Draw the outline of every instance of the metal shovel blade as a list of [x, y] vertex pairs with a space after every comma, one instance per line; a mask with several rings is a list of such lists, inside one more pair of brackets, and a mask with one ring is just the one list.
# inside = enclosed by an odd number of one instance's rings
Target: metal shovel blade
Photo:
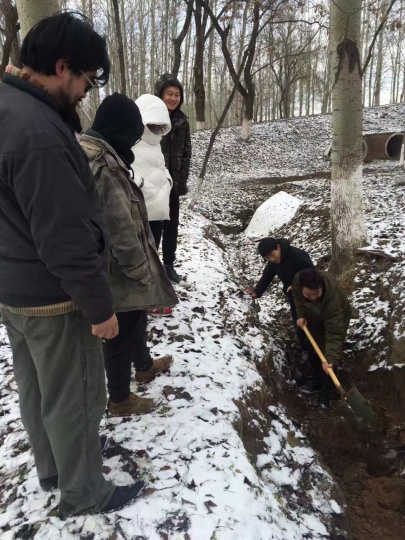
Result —
[[361, 425], [370, 426], [374, 423], [374, 413], [371, 407], [358, 390], [354, 385], [349, 391], [345, 393], [345, 397], [343, 398], [352, 411], [356, 416], [358, 420]]

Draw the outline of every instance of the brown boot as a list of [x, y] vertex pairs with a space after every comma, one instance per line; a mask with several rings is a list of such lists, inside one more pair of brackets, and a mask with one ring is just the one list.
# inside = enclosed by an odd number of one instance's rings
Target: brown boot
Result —
[[146, 371], [137, 371], [135, 376], [135, 380], [139, 383], [147, 383], [154, 379], [157, 374], [165, 371], [169, 369], [173, 362], [173, 358], [169, 355], [167, 355], [153, 361], [153, 365], [152, 368]]
[[158, 404], [153, 399], [147, 398], [142, 398], [132, 393], [128, 398], [121, 402], [114, 402], [110, 401], [108, 405], [108, 411], [111, 416], [117, 416], [121, 417], [133, 415], [140, 415], [148, 413], [155, 409]]

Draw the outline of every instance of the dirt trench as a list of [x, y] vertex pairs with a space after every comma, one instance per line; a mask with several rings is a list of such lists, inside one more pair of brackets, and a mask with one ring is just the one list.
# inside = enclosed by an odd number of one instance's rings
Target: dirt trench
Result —
[[[259, 396], [247, 397], [246, 406], [239, 404], [242, 420], [241, 436], [254, 465], [256, 456], [262, 452], [261, 442], [263, 430], [256, 432], [249, 420], [252, 410], [256, 409], [268, 417], [268, 405], [280, 403], [285, 407], [291, 420], [306, 436], [337, 484], [335, 499], [345, 507], [344, 516], [333, 516], [330, 531], [330, 540], [403, 540], [405, 536], [405, 369], [399, 369], [368, 371], [370, 366], [377, 363], [377, 350], [358, 351], [350, 342], [346, 345], [340, 380], [344, 388], [349, 389], [354, 385], [370, 403], [374, 411], [376, 421], [372, 429], [360, 429], [354, 418], [338, 400], [334, 400], [330, 408], [325, 411], [318, 409], [316, 398], [302, 395], [292, 377], [300, 352], [297, 344], [289, 312], [280, 313], [269, 333], [284, 342], [287, 360], [283, 375], [277, 371], [270, 354], [266, 362], [257, 365], [267, 388], [267, 395], [263, 390]], [[368, 276], [373, 270], [385, 275], [392, 262], [385, 259], [374, 260], [359, 254], [358, 261]], [[389, 348], [390, 336], [386, 335], [385, 347]], [[321, 261], [321, 266], [328, 266], [327, 258]], [[285, 494], [294, 500], [295, 494]], [[299, 501], [304, 507], [306, 501]]]
[[[375, 427], [370, 430], [360, 429], [338, 400], [333, 401], [329, 410], [321, 411], [317, 406], [316, 399], [301, 395], [295, 383], [288, 380], [291, 369], [286, 370], [285, 377], [280, 377], [269, 361], [269, 365], [261, 369], [261, 373], [274, 400], [285, 406], [291, 418], [308, 438], [313, 449], [317, 451], [336, 482], [345, 504], [345, 515], [342, 519], [342, 527], [347, 533], [347, 538], [354, 540], [404, 540], [405, 533], [405, 370], [367, 372], [367, 368], [374, 359], [372, 350], [361, 356], [348, 352], [349, 361], [355, 369], [343, 371], [340, 382], [347, 388], [354, 384], [371, 404], [376, 416]], [[285, 341], [287, 356], [291, 367], [299, 353], [294, 341], [289, 313], [279, 319], [278, 335], [286, 336]]]

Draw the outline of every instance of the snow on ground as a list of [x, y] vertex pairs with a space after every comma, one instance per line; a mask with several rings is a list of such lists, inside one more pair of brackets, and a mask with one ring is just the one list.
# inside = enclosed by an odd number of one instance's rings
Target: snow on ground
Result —
[[258, 207], [245, 231], [246, 236], [257, 238], [267, 236], [289, 222], [294, 216], [301, 203], [300, 200], [282, 191], [279, 191]]
[[[40, 491], [28, 442], [19, 417], [17, 394], [11, 368], [11, 353], [2, 329], [1, 366], [0, 468], [3, 481], [1, 500], [3, 512], [0, 516], [0, 530], [8, 531], [8, 538], [18, 538], [27, 527], [38, 529], [35, 539], [74, 538], [111, 538], [114, 531], [124, 538], [153, 540], [163, 538], [202, 540], [209, 539], [301, 539], [310, 534], [317, 538], [327, 537], [330, 516], [342, 511], [331, 496], [332, 482], [303, 435], [291, 422], [281, 408], [272, 405], [273, 422], [264, 440], [264, 450], [257, 460], [247, 454], [237, 427], [240, 414], [235, 401], [254, 391], [263, 391], [263, 384], [255, 363], [263, 358], [269, 348], [278, 349], [276, 345], [255, 326], [247, 323], [249, 306], [244, 303], [240, 287], [232, 277], [226, 253], [205, 234], [213, 228], [203, 217], [187, 216], [181, 239], [181, 271], [188, 279], [177, 288], [181, 301], [173, 317], [152, 320], [150, 324], [152, 351], [154, 356], [170, 353], [175, 358], [170, 374], [160, 376], [147, 388], [147, 395], [163, 401], [153, 414], [128, 419], [110, 418], [104, 421], [102, 428], [120, 448], [132, 452], [137, 468], [136, 473], [149, 484], [147, 495], [131, 506], [115, 514], [71, 518], [62, 522], [55, 513], [59, 493], [47, 494]], [[104, 461], [106, 477], [120, 485], [132, 482], [131, 469], [117, 454]], [[288, 486], [295, 491], [289, 500], [283, 496]], [[305, 506], [298, 504], [299, 496], [305, 497]]]

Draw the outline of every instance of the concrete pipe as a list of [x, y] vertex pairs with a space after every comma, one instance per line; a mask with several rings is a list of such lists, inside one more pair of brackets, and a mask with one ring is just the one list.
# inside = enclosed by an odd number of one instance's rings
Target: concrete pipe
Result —
[[368, 150], [365, 161], [368, 162], [375, 160], [400, 159], [400, 157], [403, 134], [395, 132], [387, 132], [385, 133], [373, 133], [364, 135], [364, 138], [367, 144]]
[[394, 133], [389, 136], [386, 141], [386, 153], [389, 159], [398, 160], [400, 159], [403, 140], [403, 133]]

